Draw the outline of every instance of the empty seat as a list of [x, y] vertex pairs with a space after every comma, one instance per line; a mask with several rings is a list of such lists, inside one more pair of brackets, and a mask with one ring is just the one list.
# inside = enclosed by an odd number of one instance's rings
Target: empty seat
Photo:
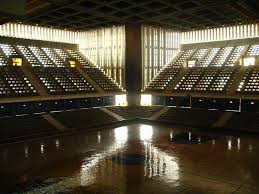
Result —
[[1, 73], [0, 82], [0, 96], [4, 97], [13, 96], [32, 96], [37, 95], [37, 92], [29, 81], [25, 76], [19, 67], [7, 66], [3, 66], [5, 67], [0, 67], [0, 75]]
[[214, 59], [220, 50], [220, 48], [212, 48], [206, 57], [199, 62], [197, 66], [200, 67], [208, 67]]
[[226, 65], [224, 66], [233, 66], [238, 65], [238, 62], [242, 55], [242, 53], [243, 53], [246, 46], [237, 46], [233, 51], [232, 53], [226, 62]]
[[246, 54], [246, 55], [251, 56], [258, 56], [259, 54], [259, 45], [251, 45]]
[[225, 47], [221, 49], [211, 64], [211, 66], [216, 67], [221, 67], [225, 65], [227, 59], [231, 53], [234, 47]]
[[35, 55], [25, 46], [21, 45], [17, 45], [17, 49], [20, 50], [20, 51], [23, 55], [24, 57], [27, 61], [29, 65], [33, 67], [37, 66], [41, 66], [40, 62], [36, 59]]
[[50, 48], [42, 47], [42, 49], [48, 57], [52, 60], [56, 67], [65, 67], [64, 61], [59, 57], [60, 56], [56, 54], [53, 48]]
[[237, 91], [240, 92], [250, 93], [257, 94], [259, 93], [259, 67], [257, 66], [253, 66], [255, 67], [248, 67], [244, 76], [242, 80], [239, 85], [239, 87]]
[[198, 81], [194, 88], [195, 91], [208, 91], [209, 88], [212, 82], [216, 77], [218, 74], [220, 70], [219, 68], [208, 68], [204, 69], [204, 72], [202, 76]]
[[182, 78], [179, 83], [175, 86], [174, 90], [191, 91], [194, 87], [196, 83], [199, 80], [203, 73], [203, 69], [201, 68], [190, 68], [186, 74]]
[[214, 81], [212, 83], [210, 89], [210, 91], [219, 92], [227, 91], [232, 83], [237, 72], [238, 68], [232, 67], [233, 68], [230, 67], [222, 69], [221, 70]]
[[97, 67], [93, 66], [90, 62], [85, 60], [78, 52], [79, 51], [69, 49], [67, 50], [66, 50], [69, 55], [77, 60], [84, 68], [83, 70], [103, 89], [106, 91], [111, 91], [116, 92], [121, 91], [121, 90], [118, 84], [113, 80], [105, 74], [105, 72]]
[[55, 67], [55, 63], [49, 58], [48, 57], [43, 51], [42, 49], [41, 51], [41, 48], [34, 46], [30, 46], [28, 47], [29, 49], [34, 55], [43, 67]]
[[32, 68], [33, 73], [47, 90], [49, 94], [58, 94], [87, 92], [88, 93], [96, 92], [95, 91], [94, 87], [92, 87], [90, 83], [87, 82], [84, 77], [81, 76], [79, 72], [78, 73], [76, 69], [68, 68]]
[[148, 91], [162, 91], [168, 89], [169, 86], [172, 80], [177, 76], [180, 71], [180, 69], [178, 68], [174, 68], [170, 66], [166, 66], [168, 67], [163, 68], [159, 75], [160, 76], [156, 76], [145, 89]]

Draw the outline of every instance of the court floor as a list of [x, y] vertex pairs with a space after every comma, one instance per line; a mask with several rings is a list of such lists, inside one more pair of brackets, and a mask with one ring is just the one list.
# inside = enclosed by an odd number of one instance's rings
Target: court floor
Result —
[[33, 193], [37, 194], [54, 193], [64, 194], [77, 193], [133, 194], [146, 193], [151, 194], [183, 193], [194, 194], [213, 193], [218, 194], [229, 193], [248, 194], [259, 193], [259, 137], [245, 135], [219, 135], [223, 133], [200, 132], [186, 128], [182, 129], [156, 125], [137, 124], [115, 128], [64, 136], [56, 138], [51, 138], [0, 146], [0, 193]]

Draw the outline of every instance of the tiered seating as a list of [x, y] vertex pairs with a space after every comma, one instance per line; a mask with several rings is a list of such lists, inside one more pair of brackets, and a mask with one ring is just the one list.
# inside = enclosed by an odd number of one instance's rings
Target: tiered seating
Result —
[[180, 51], [180, 55], [179, 57], [173, 64], [174, 67], [182, 67], [183, 63], [189, 58], [192, 56], [194, 50], [193, 49], [189, 49], [189, 50]]
[[174, 108], [170, 108], [170, 109], [159, 117], [158, 120], [175, 124], [181, 124], [195, 126], [201, 126], [206, 127], [210, 126], [215, 123], [222, 114], [222, 112], [220, 111], [214, 111], [194, 109], [188, 109]]
[[55, 67], [55, 63], [52, 63], [54, 62], [50, 60], [42, 50], [38, 47], [32, 46], [27, 47], [29, 48], [29, 49], [34, 55], [38, 60], [43, 67]]
[[0, 96], [4, 97], [11, 96], [30, 96], [37, 95], [37, 93], [36, 91], [29, 81], [24, 75], [20, 68], [19, 67], [5, 66], [4, 67], [0, 67], [0, 75], [1, 73], [0, 82]]
[[250, 45], [252, 46], [248, 49], [247, 54], [249, 56], [258, 56], [259, 54], [259, 45]]
[[229, 68], [224, 68], [216, 77], [216, 78], [212, 83], [210, 89], [210, 91], [215, 91], [219, 92], [226, 91], [228, 90], [230, 85], [233, 81], [238, 69], [239, 68], [233, 67], [227, 67]]
[[36, 135], [49, 134], [58, 133], [58, 131], [41, 116], [39, 115], [31, 115], [27, 116], [24, 116], [4, 118], [0, 118], [0, 122], [1, 130], [0, 139], [1, 141], [14, 138], [21, 138]]
[[0, 44], [0, 48], [1, 48], [3, 52], [6, 56], [8, 59], [10, 56], [14, 56], [18, 55], [18, 54], [11, 45], [7, 44]]
[[233, 47], [225, 47], [223, 48], [222, 48], [215, 58], [211, 65], [212, 66], [216, 67], [220, 67], [224, 66], [225, 63], [228, 57], [231, 53], [233, 49]]
[[61, 68], [33, 68], [32, 70], [34, 73], [45, 87], [47, 89], [48, 93], [53, 94], [73, 93], [84, 92], [95, 92], [95, 89], [75, 70], [77, 69]]
[[243, 52], [245, 48], [245, 46], [238, 46], [233, 50], [232, 54], [231, 54], [226, 62], [226, 65], [224, 66], [233, 66], [237, 65], [239, 59], [240, 59]]
[[27, 47], [22, 45], [18, 45], [17, 47], [26, 59], [30, 66], [34, 67], [37, 66], [41, 66], [39, 62], [34, 55]]
[[137, 107], [110, 107], [106, 108], [113, 112], [119, 115], [125, 119], [143, 118], [149, 118], [154, 115], [154, 114], [162, 109], [162, 107], [158, 106], [154, 106], [146, 107], [141, 106]]
[[199, 61], [201, 58], [202, 60], [202, 58], [206, 53], [208, 50], [209, 49], [203, 48], [202, 49], [198, 49], [190, 59], [191, 60], [195, 60]]
[[100, 126], [100, 125], [112, 123], [117, 121], [118, 120], [111, 116], [97, 108], [93, 108], [95, 109], [89, 109], [79, 110], [60, 112], [56, 113], [52, 113], [53, 118], [54, 117], [66, 126], [66, 127], [71, 128], [82, 129], [86, 129], [90, 127]]
[[182, 90], [182, 91], [186, 90], [191, 91], [202, 75], [203, 73], [203, 69], [201, 68], [190, 68], [187, 73], [186, 73], [184, 77], [182, 77], [181, 81], [178, 83], [174, 89], [177, 90]]
[[160, 72], [159, 76], [155, 77], [146, 88], [147, 92], [149, 90], [155, 91], [159, 91], [166, 90], [168, 87], [170, 83], [180, 71], [180, 69], [178, 68], [172, 68], [171, 66], [167, 66]]
[[77, 51], [68, 49], [67, 52], [71, 57], [76, 59], [84, 68], [84, 70], [100, 87], [106, 91], [121, 91], [120, 87], [109, 77], [105, 74], [105, 72], [101, 70], [96, 67], [89, 65], [91, 64], [84, 59], [83, 59]]
[[259, 125], [259, 114], [257, 113], [241, 112], [243, 113], [233, 113], [233, 115], [230, 120], [229, 119], [225, 126], [226, 129], [237, 130], [242, 130], [257, 131], [258, 133]]
[[[58, 48], [54, 48], [54, 50], [56, 53], [63, 61], [64, 62], [69, 58], [71, 57], [63, 50]], [[83, 63], [84, 63], [84, 61], [80, 61]]]
[[259, 67], [257, 66], [253, 67], [248, 67], [248, 68], [242, 81], [241, 82], [237, 91], [240, 92], [254, 93], [257, 94], [259, 93]]
[[55, 53], [53, 48], [47, 48], [43, 47], [42, 49], [45, 53], [54, 63], [57, 67], [65, 67], [64, 61], [62, 61], [62, 59]]
[[1, 52], [0, 53], [0, 66], [6, 66], [7, 64], [7, 62]]
[[220, 50], [220, 48], [212, 48], [206, 57], [199, 62], [197, 66], [202, 67], [208, 67], [214, 59]]
[[209, 88], [213, 80], [215, 79], [216, 75], [218, 75], [219, 71], [220, 71], [219, 68], [207, 68], [203, 70], [205, 71], [203, 75], [199, 80], [195, 86], [194, 89], [196, 91], [207, 91]]

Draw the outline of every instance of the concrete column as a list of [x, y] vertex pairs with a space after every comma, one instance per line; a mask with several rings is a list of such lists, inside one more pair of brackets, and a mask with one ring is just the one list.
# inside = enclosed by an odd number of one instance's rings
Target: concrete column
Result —
[[142, 55], [141, 26], [140, 24], [127, 24], [125, 28], [126, 34], [126, 48], [125, 59], [126, 65], [125, 63], [126, 73], [125, 78], [126, 86], [126, 90], [128, 93], [127, 99], [129, 107], [130, 106], [136, 106], [140, 105], [141, 88], [142, 84]]

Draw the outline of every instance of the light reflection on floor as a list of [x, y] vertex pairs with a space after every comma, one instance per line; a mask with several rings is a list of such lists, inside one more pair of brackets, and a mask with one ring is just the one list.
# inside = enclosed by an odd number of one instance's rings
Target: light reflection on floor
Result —
[[[170, 140], [183, 132], [194, 135], [189, 131], [158, 126], [144, 125], [132, 125], [77, 135], [16, 144], [0, 147], [0, 174], [0, 193], [61, 193], [65, 194], [72, 193], [184, 193], [259, 193], [258, 187], [259, 179], [259, 167], [257, 167], [259, 160], [258, 152], [259, 144], [258, 138], [226, 136], [218, 136], [208, 141], [197, 144], [176, 144]], [[124, 159], [128, 156], [134, 156], [144, 158], [144, 162], [137, 165], [132, 163], [115, 162], [111, 159], [115, 156]], [[205, 132], [206, 136], [211, 135]]]

